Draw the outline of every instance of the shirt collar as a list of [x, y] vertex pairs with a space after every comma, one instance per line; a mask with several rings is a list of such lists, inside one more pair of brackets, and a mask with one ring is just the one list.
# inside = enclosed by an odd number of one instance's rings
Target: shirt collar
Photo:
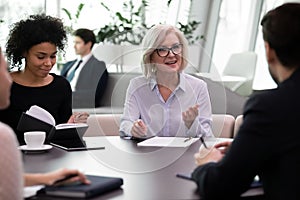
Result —
[[[184, 92], [186, 89], [186, 80], [184, 74], [183, 76], [183, 72], [180, 72], [179, 75], [179, 84], [175, 90], [175, 91], [179, 89], [183, 90]], [[157, 87], [157, 82], [155, 76], [151, 76], [149, 82], [149, 83], [151, 90], [154, 90], [155, 87]]]
[[87, 62], [88, 58], [89, 60], [92, 55], [92, 52], [90, 52], [90, 53], [82, 57], [78, 58], [79, 61], [80, 59], [84, 62], [83, 63]]

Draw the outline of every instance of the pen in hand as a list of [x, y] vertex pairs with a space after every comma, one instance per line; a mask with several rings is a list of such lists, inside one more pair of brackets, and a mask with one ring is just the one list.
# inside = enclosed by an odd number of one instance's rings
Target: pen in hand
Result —
[[208, 149], [208, 148], [203, 138], [204, 137], [200, 137], [200, 140], [205, 148]]
[[68, 180], [69, 179], [73, 178], [74, 177], [79, 175], [77, 174], [71, 174], [61, 179], [55, 181], [53, 184], [55, 186], [62, 184], [63, 182]]

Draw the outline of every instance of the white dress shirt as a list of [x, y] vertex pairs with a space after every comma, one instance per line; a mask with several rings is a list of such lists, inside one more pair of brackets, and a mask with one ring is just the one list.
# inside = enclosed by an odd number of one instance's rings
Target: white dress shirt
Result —
[[[127, 90], [124, 111], [121, 121], [120, 128], [120, 134], [126, 136], [131, 136], [130, 132], [134, 122], [138, 119], [142, 119], [148, 128], [147, 136], [157, 135], [158, 136], [178, 136], [182, 137], [207, 136], [213, 136], [211, 128], [212, 128], [211, 104], [206, 83], [202, 80], [187, 74], [180, 73], [180, 83], [170, 96], [166, 102], [163, 99], [158, 89], [157, 83], [155, 78], [148, 79], [143, 76], [138, 77], [131, 80]], [[192, 125], [189, 129], [186, 127], [182, 118], [182, 112], [187, 111], [188, 108], [197, 104], [199, 105], [199, 114], [194, 121]]]
[[76, 62], [74, 64], [70, 69], [71, 70], [69, 70], [67, 75], [69, 75], [69, 74], [77, 65], [80, 60], [82, 60], [82, 62], [75, 72], [75, 74], [73, 78], [70, 83], [72, 90], [73, 91], [75, 91], [75, 86], [76, 86], [79, 75], [83, 67], [88, 61], [92, 55], [92, 51], [90, 54], [88, 54], [85, 56], [81, 58], [78, 58]]

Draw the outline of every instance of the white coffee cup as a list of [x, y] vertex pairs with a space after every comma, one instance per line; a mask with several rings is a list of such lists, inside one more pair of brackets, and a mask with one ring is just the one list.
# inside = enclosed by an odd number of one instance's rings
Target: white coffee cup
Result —
[[24, 136], [25, 144], [26, 142], [28, 148], [41, 148], [43, 145], [46, 137], [46, 133], [43, 131], [29, 131], [31, 132], [26, 132], [25, 131]]

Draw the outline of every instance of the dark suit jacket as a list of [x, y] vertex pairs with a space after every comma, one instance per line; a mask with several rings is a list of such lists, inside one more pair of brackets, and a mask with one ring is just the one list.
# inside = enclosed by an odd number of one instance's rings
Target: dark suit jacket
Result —
[[[91, 57], [83, 67], [80, 73], [75, 87], [75, 91], [73, 93], [73, 108], [91, 108], [100, 106], [100, 100], [103, 94], [107, 84], [108, 74], [106, 67], [106, 64], [102, 61], [97, 60], [93, 55]], [[74, 64], [77, 60], [73, 60], [66, 63], [61, 71], [62, 76], [66, 77], [68, 71]]]
[[258, 175], [262, 181], [266, 199], [275, 200], [279, 199], [286, 200], [300, 199], [300, 190], [299, 186], [300, 174], [300, 125], [298, 117], [300, 113], [300, 69], [294, 72], [290, 78], [279, 84], [277, 88], [256, 94], [250, 97], [245, 106], [243, 115], [244, 117], [243, 122], [231, 147], [223, 159], [217, 163], [210, 163], [196, 168], [192, 175], [193, 179], [197, 182], [200, 195], [203, 199], [235, 199], [248, 189], [255, 175]]

